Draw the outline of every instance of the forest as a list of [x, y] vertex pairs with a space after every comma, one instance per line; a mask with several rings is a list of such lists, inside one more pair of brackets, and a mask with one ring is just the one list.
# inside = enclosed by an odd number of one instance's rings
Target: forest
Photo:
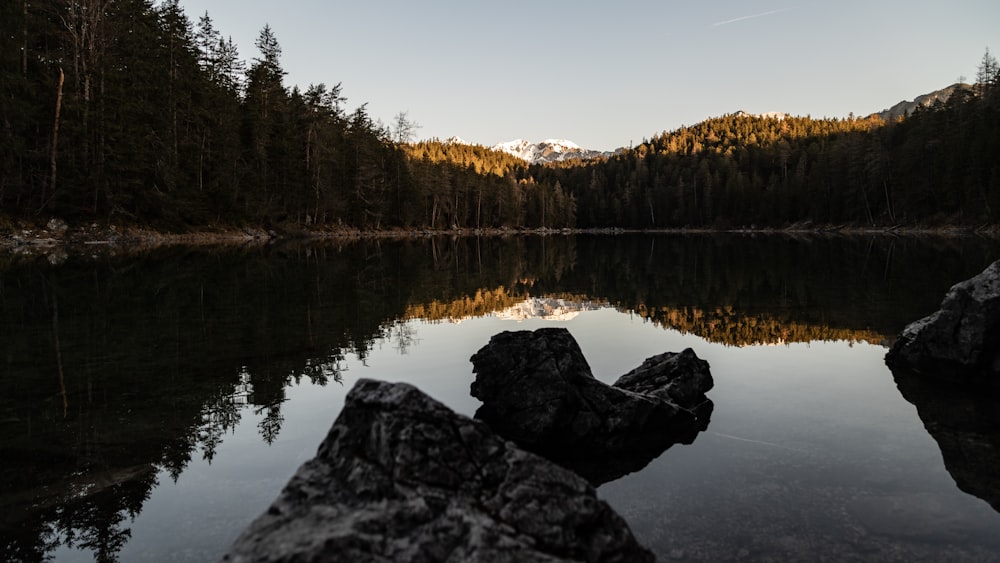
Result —
[[256, 42], [257, 52], [247, 62], [207, 13], [192, 20], [175, 0], [34, 0], [11, 0], [0, 5], [0, 150], [0, 220], [119, 223], [179, 232], [242, 226], [328, 230], [553, 228], [718, 229], [841, 225], [867, 227], [963, 225], [973, 227], [996, 224], [1000, 202], [1000, 126], [997, 62], [987, 49], [972, 87], [958, 90], [948, 101], [887, 123], [878, 118], [757, 117], [739, 112], [653, 136], [606, 159], [534, 166], [484, 147], [413, 140], [417, 126], [404, 110], [388, 125], [372, 118], [363, 103], [349, 110], [342, 83], [286, 85], [278, 37], [264, 24]]

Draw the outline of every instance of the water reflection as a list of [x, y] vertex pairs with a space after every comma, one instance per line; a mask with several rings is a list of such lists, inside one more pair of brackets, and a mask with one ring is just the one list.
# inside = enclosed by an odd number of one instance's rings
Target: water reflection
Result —
[[960, 489], [984, 500], [1000, 513], [1000, 474], [997, 470], [1000, 465], [1000, 397], [993, 389], [963, 388], [952, 383], [930, 380], [925, 376], [915, 375], [899, 370], [892, 374], [903, 397], [917, 407], [917, 412], [927, 431], [939, 446], [945, 466]]
[[914, 239], [803, 239], [724, 236], [580, 237], [441, 239], [218, 251], [168, 249], [130, 257], [70, 257], [56, 266], [45, 260], [4, 262], [0, 271], [0, 455], [5, 460], [0, 470], [2, 560], [40, 560], [63, 544], [82, 548], [101, 561], [114, 561], [131, 536], [129, 521], [140, 512], [163, 476], [176, 481], [194, 459], [215, 460], [220, 448], [245, 417], [257, 418], [257, 440], [280, 443], [290, 386], [303, 382], [318, 386], [341, 384], [348, 355], [364, 362], [374, 348], [386, 342], [403, 355], [423, 344], [407, 320], [471, 319], [491, 314], [512, 316], [557, 302], [608, 305], [660, 325], [730, 346], [827, 340], [880, 342], [933, 309], [952, 282], [971, 276], [997, 257], [995, 247], [970, 241], [925, 241]]

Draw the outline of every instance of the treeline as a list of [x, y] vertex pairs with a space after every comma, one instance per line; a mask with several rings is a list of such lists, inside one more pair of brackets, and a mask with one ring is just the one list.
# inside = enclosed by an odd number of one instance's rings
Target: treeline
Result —
[[682, 227], [734, 228], [751, 227], [783, 227], [798, 223], [869, 226], [962, 224], [975, 226], [997, 222], [1000, 207], [1000, 119], [1000, 97], [997, 93], [998, 64], [986, 51], [974, 87], [958, 88], [949, 99], [896, 121], [884, 122], [878, 117], [839, 119], [731, 114], [658, 135], [607, 160], [532, 168], [540, 182], [565, 185], [577, 202], [579, 227], [677, 228]]
[[536, 227], [559, 228], [576, 226], [576, 199], [564, 190], [558, 181], [538, 183], [528, 173], [528, 167], [524, 161], [510, 155], [481, 146], [447, 143], [432, 140], [403, 146], [409, 160], [409, 168], [416, 184], [427, 187], [429, 193], [423, 199], [425, 203], [425, 215], [422, 224], [434, 227]]
[[563, 227], [575, 224], [565, 194], [525, 177], [526, 165], [506, 162], [484, 166], [479, 160], [497, 161], [497, 157], [481, 155], [476, 164], [434, 156], [433, 152], [467, 150], [460, 147], [407, 147], [415, 125], [401, 112], [393, 128], [373, 120], [363, 105], [348, 111], [341, 85], [286, 86], [279, 41], [271, 28], [265, 25], [256, 41], [257, 55], [245, 63], [231, 39], [220, 33], [207, 13], [192, 23], [176, 0], [75, 0], [11, 0], [0, 5], [0, 34], [4, 39], [0, 62], [0, 211], [10, 216], [122, 221], [172, 228], [200, 227], [213, 224], [294, 225], [318, 228], [343, 226], [360, 229], [537, 226]]
[[873, 344], [880, 344], [888, 340], [889, 336], [869, 329], [842, 328], [821, 324], [811, 324], [797, 320], [791, 315], [778, 315], [766, 313], [748, 314], [728, 306], [706, 310], [696, 307], [650, 309], [641, 304], [635, 311], [637, 315], [659, 326], [696, 335], [708, 341], [736, 347], [835, 341], [844, 341], [852, 343], [865, 342]]
[[244, 62], [232, 41], [217, 30], [207, 12], [193, 23], [175, 0], [9, 0], [0, 9], [0, 214], [23, 219], [58, 217], [72, 221], [113, 221], [173, 229], [196, 229], [211, 225], [295, 226], [316, 229], [456, 229], [539, 227], [713, 228], [780, 227], [797, 224], [876, 226], [997, 223], [1000, 195], [1000, 97], [996, 93], [998, 65], [987, 50], [974, 87], [957, 89], [948, 101], [892, 123], [870, 118], [757, 117], [739, 112], [659, 135], [607, 159], [534, 166], [484, 147], [437, 142], [409, 143], [417, 126], [402, 111], [389, 127], [373, 119], [363, 104], [349, 111], [341, 85], [286, 86], [278, 38], [266, 24], [256, 41], [257, 55]]

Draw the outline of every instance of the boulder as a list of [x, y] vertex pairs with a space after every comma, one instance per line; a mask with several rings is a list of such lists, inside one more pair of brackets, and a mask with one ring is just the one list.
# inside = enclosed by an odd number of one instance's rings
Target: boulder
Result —
[[1000, 260], [972, 278], [952, 286], [946, 294], [938, 311], [907, 326], [886, 355], [886, 362], [903, 397], [916, 406], [919, 417], [940, 448], [945, 466], [960, 489], [987, 501], [995, 510], [1000, 511], [1000, 477], [995, 469], [1000, 462], [1000, 327]]
[[977, 276], [952, 286], [943, 299], [940, 310], [907, 326], [886, 355], [886, 363], [893, 371], [904, 370], [919, 374], [1000, 385], [1000, 261], [996, 261]]
[[626, 523], [606, 503], [598, 499], [592, 486], [580, 477], [497, 436], [485, 424], [457, 414], [410, 385], [360, 380], [348, 394], [344, 407], [315, 456], [298, 470], [274, 503], [245, 530], [222, 560], [230, 562], [407, 561], [624, 561], [653, 561], [651, 553], [637, 543]]
[[524, 448], [549, 458], [581, 474], [596, 485], [641, 468], [674, 443], [690, 443], [708, 424], [713, 404], [704, 394], [714, 385], [707, 363], [690, 350], [654, 356], [610, 386], [595, 378], [576, 341], [565, 328], [546, 328], [535, 331], [504, 332], [496, 335], [471, 358], [476, 376], [470, 392], [483, 403], [474, 416], [485, 422], [499, 434]]

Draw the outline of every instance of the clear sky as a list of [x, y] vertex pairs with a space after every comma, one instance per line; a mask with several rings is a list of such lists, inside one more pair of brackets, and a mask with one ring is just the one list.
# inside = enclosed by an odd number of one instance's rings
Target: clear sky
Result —
[[271, 25], [281, 46], [287, 86], [342, 83], [349, 110], [367, 102], [370, 115], [387, 123], [401, 110], [420, 125], [419, 138], [459, 136], [468, 141], [489, 145], [518, 138], [537, 141], [549, 138], [569, 139], [586, 148], [606, 150], [635, 143], [661, 132], [741, 109], [753, 113], [775, 111], [817, 117], [863, 116], [956, 82], [961, 75], [972, 81], [986, 47], [1000, 56], [1000, 0], [882, 0], [558, 1], [535, 0], [479, 1], [179, 0], [193, 23], [207, 10], [217, 30], [235, 40], [245, 61], [258, 55], [253, 43], [265, 23]]

